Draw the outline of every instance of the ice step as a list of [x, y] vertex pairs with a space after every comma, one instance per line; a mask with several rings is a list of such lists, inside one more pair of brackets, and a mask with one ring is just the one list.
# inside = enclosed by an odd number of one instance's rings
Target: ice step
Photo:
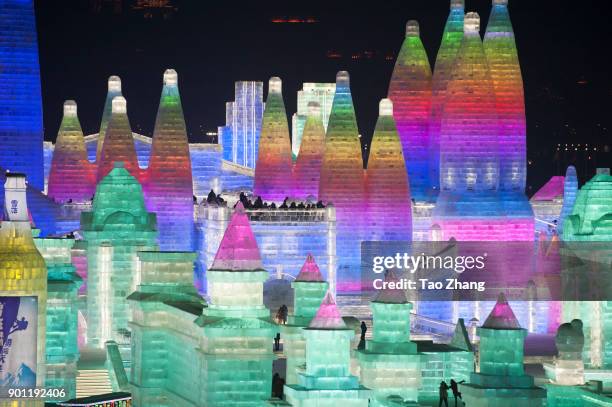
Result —
[[85, 397], [113, 392], [109, 375], [107, 369], [79, 369], [77, 377], [77, 398]]

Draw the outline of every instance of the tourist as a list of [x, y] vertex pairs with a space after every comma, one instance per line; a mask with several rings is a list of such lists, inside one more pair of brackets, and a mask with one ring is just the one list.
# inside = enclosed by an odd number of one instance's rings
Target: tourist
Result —
[[451, 379], [450, 383], [450, 387], [452, 391], [455, 401], [455, 407], [457, 407], [457, 398], [462, 399], [461, 394], [458, 389], [458, 384], [464, 383], [465, 381], [463, 380], [459, 382], [457, 382], [453, 379]]
[[448, 388], [449, 388], [445, 381], [440, 382], [439, 391], [439, 406], [437, 407], [441, 407], [443, 402], [446, 407], [448, 407]]

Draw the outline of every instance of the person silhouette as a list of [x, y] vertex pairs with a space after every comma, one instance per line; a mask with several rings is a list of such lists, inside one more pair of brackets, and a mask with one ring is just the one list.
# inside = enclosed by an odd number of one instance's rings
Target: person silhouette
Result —
[[461, 391], [460, 393], [457, 385], [465, 382], [464, 380], [457, 382], [453, 379], [451, 379], [450, 383], [450, 387], [452, 391], [455, 401], [455, 407], [457, 407], [457, 398], [462, 399], [461, 395]]
[[441, 407], [443, 402], [446, 407], [448, 407], [448, 391], [449, 387], [445, 381], [440, 382], [439, 391], [439, 407]]

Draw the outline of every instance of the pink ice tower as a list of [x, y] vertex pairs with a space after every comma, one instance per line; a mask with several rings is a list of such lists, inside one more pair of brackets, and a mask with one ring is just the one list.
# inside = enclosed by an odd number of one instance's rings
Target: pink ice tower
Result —
[[516, 206], [505, 202], [499, 190], [500, 158], [499, 142], [500, 130], [494, 87], [482, 42], [479, 35], [480, 20], [477, 13], [466, 13], [464, 23], [464, 36], [455, 60], [451, 78], [448, 83], [440, 131], [440, 179], [441, 189], [433, 215], [433, 224], [440, 227], [443, 241], [453, 237], [460, 241], [531, 241], [535, 238], [533, 212], [520, 203]]

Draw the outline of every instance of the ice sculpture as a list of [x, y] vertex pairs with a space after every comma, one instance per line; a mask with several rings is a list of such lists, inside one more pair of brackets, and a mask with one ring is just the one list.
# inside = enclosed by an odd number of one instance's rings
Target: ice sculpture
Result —
[[402, 146], [409, 178], [412, 197], [419, 201], [426, 200], [431, 191], [432, 184], [429, 177], [429, 159], [430, 143], [428, 133], [428, 123], [431, 106], [432, 88], [432, 75], [427, 54], [420, 38], [418, 21], [411, 20], [406, 23], [406, 36], [401, 47], [391, 79], [388, 92], [388, 97], [393, 103], [393, 113]]
[[464, 34], [464, 0], [451, 0], [450, 5], [450, 11], [445, 25], [441, 43], [437, 54], [433, 72], [432, 83], [432, 90], [431, 109], [428, 129], [430, 144], [429, 166], [431, 186], [438, 189], [440, 182], [440, 130], [443, 108], [446, 97], [446, 91], [452, 72], [456, 55], [461, 45]]
[[316, 199], [319, 194], [319, 182], [321, 167], [325, 146], [325, 130], [320, 117], [321, 108], [317, 102], [310, 102], [308, 106], [308, 116], [302, 134], [300, 152], [293, 170], [293, 196], [297, 198], [304, 199], [310, 196]]
[[354, 335], [354, 331], [348, 328], [342, 319], [332, 294], [328, 291], [316, 314], [304, 332], [306, 343], [306, 366], [303, 372], [298, 373], [298, 384], [289, 384], [284, 387], [285, 400], [292, 406], [296, 407], [319, 406], [346, 406], [355, 407], [360, 406], [367, 407], [371, 391], [360, 385], [358, 378], [350, 374], [350, 342]]
[[43, 123], [41, 89], [34, 0], [2, 0], [0, 4], [0, 63], [0, 131], [0, 167], [15, 172], [22, 172], [27, 175], [29, 184], [40, 191], [44, 191], [43, 146]]
[[[45, 382], [45, 352], [47, 297], [47, 270], [44, 259], [34, 244], [28, 213], [26, 198], [26, 180], [24, 174], [14, 173], [6, 174], [4, 209], [4, 217], [0, 229], [0, 315], [2, 319], [1, 332], [2, 369], [0, 373], [0, 389], [5, 390], [19, 374], [25, 375], [19, 378], [21, 386], [30, 387], [43, 387]], [[20, 340], [11, 343], [11, 335], [18, 331]], [[25, 376], [26, 372], [30, 374], [30, 382]]]
[[112, 99], [112, 108], [111, 117], [106, 132], [104, 141], [98, 162], [97, 177], [97, 182], [100, 182], [113, 168], [115, 162], [122, 162], [125, 169], [135, 178], [140, 179], [141, 172], [139, 167], [131, 129], [127, 113], [127, 102], [122, 96], [118, 96]]
[[[418, 398], [418, 390], [421, 386], [421, 357], [418, 353], [416, 344], [410, 341], [410, 312], [413, 305], [408, 301], [404, 290], [386, 288], [379, 291], [374, 299], [370, 304], [372, 310], [373, 326], [373, 334], [372, 339], [366, 341], [365, 348], [357, 350], [357, 355], [360, 365], [360, 378], [363, 385], [373, 390], [374, 396], [371, 406], [386, 406], [385, 402], [388, 396], [399, 396], [403, 401], [416, 402]], [[384, 280], [389, 283], [398, 281], [393, 271], [388, 271]]]
[[554, 176], [530, 198], [530, 204], [534, 212], [535, 217], [537, 220], [536, 229], [543, 233], [546, 233], [555, 227], [558, 223], [563, 203], [564, 187], [564, 176]]
[[259, 406], [270, 397], [273, 357], [271, 342], [276, 329], [269, 317], [269, 311], [263, 304], [263, 284], [268, 278], [268, 272], [263, 269], [258, 247], [243, 206], [239, 201], [236, 207], [221, 243], [216, 257], [211, 268], [207, 271], [209, 306], [203, 310], [202, 316], [196, 320], [206, 339], [200, 342], [199, 357], [203, 372], [201, 382], [204, 404], [208, 406], [228, 406], [232, 405]]
[[504, 406], [517, 405], [530, 407], [543, 406], [547, 391], [534, 385], [534, 377], [525, 374], [523, 356], [524, 342], [527, 332], [521, 328], [513, 312], [504, 295], [500, 294], [496, 304], [483, 325], [478, 330], [480, 341], [479, 349], [480, 359], [480, 372], [471, 374], [469, 383], [460, 385], [460, 390], [463, 394], [463, 400], [467, 406]]
[[157, 214], [157, 223], [160, 234], [159, 246], [163, 250], [180, 250], [187, 251], [192, 249], [193, 221], [193, 189], [191, 163], [186, 128], [179, 94], [177, 72], [172, 69], [164, 71], [164, 83], [155, 126], [154, 133], [145, 189], [146, 201], [148, 210]]
[[290, 139], [286, 113], [282, 95], [282, 83], [279, 77], [272, 77], [269, 82], [269, 90], [264, 112], [259, 143], [258, 159], [255, 170], [254, 195], [259, 196], [264, 200], [281, 202], [291, 194], [291, 177], [292, 165]]
[[330, 285], [324, 279], [312, 255], [309, 254], [302, 268], [296, 278], [291, 284], [294, 291], [294, 298], [293, 311], [288, 317], [288, 323], [281, 326], [281, 336], [283, 339], [283, 351], [287, 359], [287, 363], [285, 384], [297, 384], [297, 369], [301, 367], [306, 362], [305, 355], [305, 342], [303, 329], [308, 326], [315, 315]]
[[529, 241], [534, 240], [534, 225], [533, 212], [522, 192], [515, 197], [501, 196], [499, 192], [499, 124], [493, 86], [479, 33], [479, 17], [477, 13], [466, 13], [464, 21], [464, 38], [455, 60], [452, 76], [448, 82], [440, 132], [440, 175], [441, 189], [433, 215], [433, 222], [441, 228], [442, 239], [472, 240]]
[[372, 141], [366, 176], [366, 188], [368, 221], [367, 230], [369, 235], [367, 240], [378, 241], [394, 240], [399, 241], [410, 241], [412, 237], [411, 193], [402, 148], [396, 127], [393, 115], [394, 104], [388, 99], [381, 99], [379, 106], [379, 114]]
[[503, 191], [514, 191], [522, 194], [525, 190], [526, 176], [526, 126], [523, 84], [519, 60], [512, 27], [507, 6], [508, 0], [492, 0], [492, 7], [483, 42], [493, 84], [499, 123], [499, 149], [500, 153], [499, 180], [499, 188]]
[[[146, 211], [142, 189], [136, 178], [130, 174], [121, 162], [116, 162], [111, 172], [98, 183], [96, 190], [91, 212], [82, 212], [81, 217], [81, 229], [87, 244], [88, 274], [87, 279], [87, 332], [88, 344], [93, 347], [102, 348], [107, 340], [114, 340], [121, 346], [129, 346], [128, 337], [128, 304], [126, 297], [136, 288], [137, 251], [156, 250], [157, 231], [155, 214]], [[115, 138], [113, 114], [102, 155], [104, 159], [106, 149]]]
[[555, 340], [556, 347], [558, 351], [558, 356], [552, 365], [544, 365], [547, 375], [555, 384], [567, 386], [575, 386], [584, 384], [584, 364], [582, 358], [582, 354], [584, 343], [584, 338], [582, 320], [575, 319], [568, 323], [561, 324], [558, 329]]
[[336, 84], [334, 83], [303, 83], [302, 90], [297, 91], [297, 111], [292, 117], [292, 154], [294, 161], [298, 157], [303, 139], [303, 134], [306, 122], [309, 115], [310, 105], [311, 102], [317, 103], [320, 107], [318, 116], [322, 122], [323, 126], [326, 132], [333, 102]]
[[359, 290], [361, 286], [359, 273], [360, 259], [360, 244], [365, 210], [364, 206], [365, 200], [364, 175], [361, 147], [350, 88], [348, 71], [339, 71], [336, 77], [336, 91], [327, 131], [325, 143], [325, 150], [321, 170], [319, 189], [319, 199], [334, 205], [336, 209], [337, 223], [338, 285], [334, 289], [345, 292]]
[[57, 201], [63, 203], [71, 200], [75, 202], [83, 202], [91, 200], [95, 189], [96, 179], [96, 167], [88, 161], [83, 134], [77, 114], [77, 103], [71, 100], [64, 102], [64, 115], [58, 133], [48, 182], [48, 195]]
[[97, 140], [96, 153], [96, 162], [99, 162], [106, 133], [112, 114], [112, 102], [115, 97], [122, 96], [121, 80], [120, 77], [114, 75], [109, 77], [108, 82], [108, 89], [103, 111], [102, 118]]
[[563, 225], [565, 220], [572, 212], [578, 190], [578, 182], [576, 170], [574, 166], [568, 166], [565, 176], [563, 194], [563, 204], [557, 225], [558, 235], [563, 236]]

